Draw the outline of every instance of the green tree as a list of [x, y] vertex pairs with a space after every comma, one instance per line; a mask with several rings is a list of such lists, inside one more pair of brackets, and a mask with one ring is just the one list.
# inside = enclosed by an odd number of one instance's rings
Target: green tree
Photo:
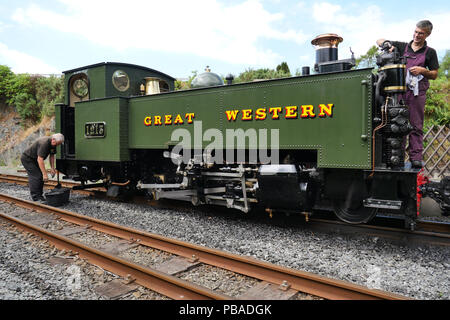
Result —
[[425, 111], [424, 131], [426, 131], [433, 125], [450, 125], [450, 112], [449, 108], [450, 98], [450, 86], [449, 77], [450, 55], [448, 50], [440, 63], [440, 66], [437, 79], [430, 81], [430, 87], [427, 91], [427, 95]]
[[438, 71], [438, 76], [440, 77], [445, 76], [448, 80], [450, 76], [450, 50], [446, 50], [446, 53], [442, 60], [440, 64], [439, 73]]
[[14, 77], [14, 74], [9, 67], [4, 65], [0, 65], [0, 104], [3, 105], [8, 105], [8, 103], [11, 98], [10, 88], [11, 82]]
[[[289, 73], [287, 73], [281, 68], [278, 70], [279, 71], [267, 68], [263, 68], [254, 70], [250, 68], [240, 74], [234, 81], [234, 83], [251, 82], [251, 81], [273, 79], [289, 77], [292, 75]], [[287, 68], [287, 63], [286, 66]]]
[[22, 119], [25, 126], [29, 123], [31, 124], [35, 123], [39, 121], [41, 117], [41, 112], [36, 100], [36, 94], [35, 85], [37, 81], [37, 77], [26, 74], [18, 74], [12, 80], [9, 87], [10, 91], [11, 99], [9, 99], [8, 104], [14, 106]]
[[176, 80], [175, 83], [175, 90], [186, 90], [191, 88], [191, 84], [193, 80], [197, 75], [198, 71], [194, 70], [196, 71], [191, 71], [191, 75], [188, 79], [187, 81], [180, 80]]
[[54, 115], [54, 104], [63, 101], [63, 78], [52, 76], [53, 77], [31, 76], [28, 74], [15, 74], [6, 66], [0, 66], [0, 104], [7, 106], [13, 106], [22, 119], [22, 124], [24, 127], [37, 123], [44, 116], [50, 117]]
[[283, 62], [277, 66], [276, 69], [277, 72], [281, 72], [280, 71], [286, 74], [291, 74], [287, 62]]
[[62, 78], [52, 76], [50, 77], [39, 77], [36, 82], [35, 95], [37, 103], [41, 113], [41, 117], [50, 117], [54, 115], [54, 104], [63, 102], [63, 82]]
[[378, 54], [378, 47], [375, 45], [369, 49], [365, 55], [361, 55], [360, 57], [356, 59], [356, 68], [367, 68], [371, 67], [375, 68], [377, 67], [376, 62], [376, 57]]

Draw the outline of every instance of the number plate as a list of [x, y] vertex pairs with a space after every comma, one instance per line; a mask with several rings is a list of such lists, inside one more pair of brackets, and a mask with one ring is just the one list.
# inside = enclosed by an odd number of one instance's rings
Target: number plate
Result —
[[104, 138], [106, 134], [106, 126], [105, 122], [93, 122], [89, 123], [85, 123], [85, 138]]

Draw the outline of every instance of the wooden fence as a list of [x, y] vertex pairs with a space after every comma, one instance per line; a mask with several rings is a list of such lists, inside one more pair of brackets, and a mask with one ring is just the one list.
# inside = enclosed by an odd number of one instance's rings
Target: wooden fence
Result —
[[[442, 125], [444, 126], [432, 126], [424, 135], [424, 147], [423, 156], [425, 173], [433, 178], [439, 179], [445, 176], [450, 176], [450, 130], [449, 126]], [[408, 161], [408, 155], [406, 155], [406, 161]]]

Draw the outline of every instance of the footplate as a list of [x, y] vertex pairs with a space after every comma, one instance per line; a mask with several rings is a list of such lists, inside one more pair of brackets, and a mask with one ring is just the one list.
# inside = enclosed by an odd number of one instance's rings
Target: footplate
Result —
[[363, 201], [364, 205], [364, 207], [376, 208], [387, 209], [400, 210], [402, 205], [403, 201], [399, 200], [390, 200], [380, 199], [368, 198]]

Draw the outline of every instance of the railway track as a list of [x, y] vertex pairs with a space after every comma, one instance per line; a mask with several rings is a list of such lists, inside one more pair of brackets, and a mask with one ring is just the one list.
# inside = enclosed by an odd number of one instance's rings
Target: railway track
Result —
[[[0, 174], [0, 182], [10, 183], [14, 184], [23, 185], [28, 185], [28, 176], [23, 176], [7, 174]], [[76, 186], [80, 186], [81, 184], [77, 182], [67, 181], [60, 181], [60, 185], [63, 187], [72, 188]], [[100, 192], [105, 189], [99, 188], [95, 188], [91, 190], [78, 190], [76, 191], [85, 194], [93, 195], [97, 192]], [[56, 187], [58, 183], [56, 180], [50, 179], [44, 183], [44, 188], [49, 188]]]
[[[450, 223], [418, 220], [415, 231], [405, 230], [403, 226], [403, 220], [391, 216], [376, 218], [372, 224], [356, 225], [347, 224], [337, 220], [330, 219], [329, 215], [324, 215], [315, 213], [313, 217], [308, 219], [308, 223], [302, 223], [302, 227], [317, 231], [326, 232], [328, 229], [338, 233], [349, 234], [365, 234], [374, 237], [378, 237], [408, 245], [419, 245], [426, 244], [433, 245], [450, 246]], [[177, 209], [177, 208], [189, 206], [189, 203], [176, 201], [170, 202], [147, 200], [149, 199], [137, 196], [132, 200], [141, 203], [145, 203], [154, 206], [163, 206]], [[13, 183], [23, 185], [27, 185], [28, 181], [26, 176], [0, 174], [0, 182]], [[91, 190], [77, 190], [77, 192], [98, 197], [106, 197], [106, 190], [99, 188]], [[64, 181], [60, 183], [64, 187], [72, 188], [81, 184], [74, 182]], [[50, 180], [45, 183], [45, 187], [50, 188], [55, 187], [57, 183], [55, 180]], [[220, 207], [216, 210], [229, 210]], [[202, 207], [195, 207], [200, 209]]]
[[[168, 238], [118, 225], [57, 208], [1, 194], [0, 200], [9, 203], [45, 214], [50, 214], [61, 220], [81, 226], [87, 226], [91, 229], [135, 243], [173, 254], [191, 263], [200, 263], [224, 269], [262, 281], [258, 288], [250, 295], [244, 295], [245, 299], [261, 299], [260, 291], [264, 290], [265, 297], [274, 299], [282, 291], [292, 290], [302, 292], [326, 299], [341, 299], [350, 300], [381, 299], [398, 300], [406, 297], [378, 290], [372, 289], [339, 280], [335, 280], [296, 270], [291, 269], [245, 257]], [[213, 291], [178, 278], [157, 270], [138, 265], [110, 253], [97, 249], [13, 216], [0, 213], [1, 217], [20, 228], [36, 234], [52, 242], [59, 248], [63, 248], [77, 252], [80, 257], [98, 265], [107, 270], [132, 280], [141, 285], [174, 299], [237, 299]]]
[[[28, 185], [28, 177], [26, 176], [18, 175], [4, 174], [0, 174], [0, 182], [4, 182], [17, 184], [24, 185]], [[78, 183], [64, 181], [60, 183], [65, 187], [72, 187], [80, 184]], [[48, 180], [45, 184], [46, 187], [53, 187], [57, 185], [57, 181], [53, 180]]]
[[[450, 224], [443, 222], [417, 221], [417, 228], [413, 231], [404, 229], [402, 226], [396, 227], [392, 227], [381, 225], [365, 224], [367, 225], [351, 225], [335, 220], [315, 218], [306, 226], [312, 230], [325, 232], [330, 229], [337, 233], [350, 234], [356, 235], [363, 234], [367, 236], [380, 238], [397, 243], [410, 246], [419, 245], [425, 245], [450, 246]], [[396, 218], [388, 218], [392, 219]]]

